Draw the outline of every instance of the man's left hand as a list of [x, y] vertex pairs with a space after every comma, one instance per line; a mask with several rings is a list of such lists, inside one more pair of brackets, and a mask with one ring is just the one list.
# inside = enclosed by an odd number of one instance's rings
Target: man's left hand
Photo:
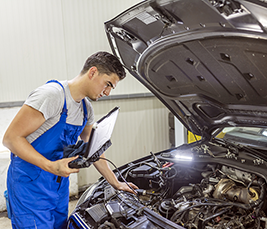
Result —
[[132, 193], [136, 195], [136, 192], [133, 191], [136, 189], [138, 189], [138, 187], [132, 183], [131, 182], [127, 183], [129, 184], [129, 186], [124, 182], [119, 182], [117, 183], [115, 188], [119, 190], [126, 191]]

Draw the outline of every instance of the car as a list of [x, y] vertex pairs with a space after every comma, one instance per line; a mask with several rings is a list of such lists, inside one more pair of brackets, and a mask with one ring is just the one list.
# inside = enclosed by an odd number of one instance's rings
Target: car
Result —
[[134, 183], [138, 186], [137, 195], [113, 189], [102, 177], [82, 194], [68, 221], [68, 228], [119, 228], [126, 229], [165, 228], [216, 229], [267, 228], [267, 194], [266, 190], [267, 172], [267, 13], [267, 1], [263, 0], [147, 0], [139, 3], [109, 21], [105, 22], [106, 33], [113, 52], [121, 61], [131, 75], [148, 88], [170, 111], [184, 126], [189, 132], [196, 136], [196, 141], [153, 153], [148, 152], [147, 156], [128, 163], [114, 170], [119, 180]]

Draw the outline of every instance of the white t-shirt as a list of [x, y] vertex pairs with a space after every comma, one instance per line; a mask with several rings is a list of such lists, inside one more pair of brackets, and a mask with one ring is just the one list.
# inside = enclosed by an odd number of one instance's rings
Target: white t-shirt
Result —
[[[45, 132], [55, 125], [59, 121], [62, 110], [64, 103], [64, 92], [61, 86], [57, 83], [52, 82], [41, 86], [32, 92], [26, 100], [24, 104], [25, 104], [41, 112], [46, 120], [43, 125], [30, 135], [25, 138], [31, 143]], [[68, 114], [66, 122], [69, 124], [81, 126], [83, 123], [84, 112], [83, 111], [83, 103], [74, 101], [71, 95], [69, 87], [67, 81], [59, 81], [63, 86], [65, 90], [67, 108], [68, 110]], [[87, 107], [88, 120], [86, 125], [92, 125], [94, 122], [94, 115], [93, 108], [88, 98], [85, 98], [86, 107]]]

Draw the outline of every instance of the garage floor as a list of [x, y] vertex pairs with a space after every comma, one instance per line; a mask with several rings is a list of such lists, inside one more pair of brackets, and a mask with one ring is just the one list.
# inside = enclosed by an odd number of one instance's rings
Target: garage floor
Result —
[[[11, 221], [10, 220], [7, 216], [7, 212], [2, 212], [4, 213], [0, 213], [0, 228], [11, 229], [12, 229], [11, 225]], [[71, 213], [75, 207], [77, 202], [77, 200], [72, 200], [74, 201], [70, 201], [69, 204], [69, 213]]]

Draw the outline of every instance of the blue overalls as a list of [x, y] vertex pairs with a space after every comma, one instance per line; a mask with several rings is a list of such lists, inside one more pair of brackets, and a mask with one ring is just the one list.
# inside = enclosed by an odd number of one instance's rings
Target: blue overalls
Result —
[[[8, 197], [11, 208], [11, 215], [12, 227], [16, 229], [31, 229], [35, 228], [42, 229], [57, 229], [66, 228], [68, 214], [69, 192], [69, 179], [65, 177], [62, 177], [60, 183], [57, 182], [57, 176], [43, 170], [38, 167], [23, 160], [11, 153], [11, 163], [9, 167], [7, 178]], [[64, 106], [61, 115], [60, 120], [51, 128], [35, 140], [32, 145], [38, 152], [51, 161], [60, 160], [63, 156], [63, 150], [64, 146], [75, 144], [87, 121], [87, 111], [84, 99], [83, 101], [84, 117], [82, 126], [71, 125], [66, 123], [67, 113], [66, 97], [64, 87], [57, 81], [50, 81], [47, 83], [54, 82], [60, 84], [64, 92]]]

